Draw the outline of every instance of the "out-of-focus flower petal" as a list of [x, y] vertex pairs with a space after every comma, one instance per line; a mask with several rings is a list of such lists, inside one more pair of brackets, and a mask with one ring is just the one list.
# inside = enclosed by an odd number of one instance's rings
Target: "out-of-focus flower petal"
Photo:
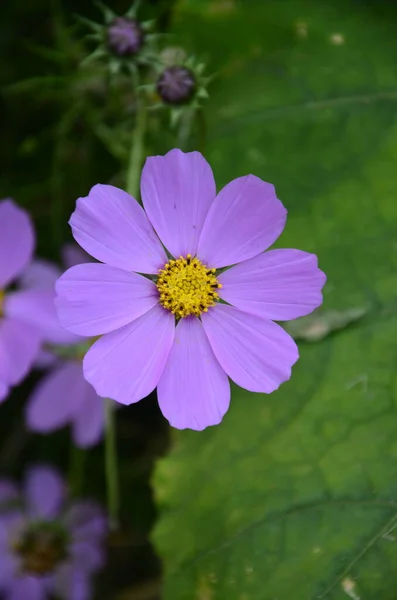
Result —
[[174, 316], [168, 311], [157, 305], [148, 312], [131, 323], [114, 332], [105, 335], [95, 342], [86, 355], [83, 362], [85, 378], [93, 385], [99, 396], [112, 399], [127, 405], [139, 401], [150, 393], [156, 386], [163, 371], [174, 337]]
[[56, 300], [56, 305], [60, 322], [64, 328], [76, 334], [87, 336], [94, 336], [107, 333], [123, 326], [144, 314], [158, 303], [159, 294], [153, 282], [147, 278], [132, 272], [131, 273], [104, 264], [90, 263], [73, 267], [64, 273], [57, 283], [56, 289], [58, 296]]
[[0, 548], [0, 592], [6, 589], [12, 584], [17, 567], [17, 562], [13, 555], [9, 552], [7, 548]]
[[35, 328], [18, 320], [9, 318], [0, 319], [0, 383], [0, 396], [6, 393], [5, 387], [15, 385], [21, 381], [29, 372], [39, 352], [41, 343], [41, 337]]
[[55, 344], [72, 344], [78, 342], [79, 338], [74, 334], [64, 329], [60, 323], [55, 308], [55, 290], [41, 289], [30, 289], [10, 293], [6, 296], [4, 310], [6, 316], [19, 320], [34, 326], [40, 333], [43, 339], [47, 342]]
[[26, 575], [22, 575], [13, 579], [12, 583], [9, 587], [6, 595], [7, 600], [44, 600], [47, 596], [43, 579]]
[[10, 199], [0, 200], [0, 288], [6, 287], [12, 280], [16, 279], [27, 266], [32, 258], [35, 242], [35, 237], [32, 222], [27, 212], [19, 207]]
[[141, 191], [143, 203], [147, 214], [152, 224], [164, 245], [176, 257], [190, 253], [194, 255], [197, 250], [198, 241], [209, 209], [216, 196], [216, 187], [211, 167], [199, 152], [185, 153], [178, 149], [173, 149], [164, 156], [156, 156], [147, 158], [141, 177]]
[[225, 186], [220, 192], [211, 206], [202, 230], [198, 245], [197, 255], [199, 259], [209, 266], [218, 268], [231, 265], [253, 257], [265, 250], [274, 243], [284, 229], [287, 211], [276, 196], [274, 186], [252, 175], [248, 175], [234, 180]]
[[35, 362], [35, 367], [39, 369], [45, 369], [54, 366], [58, 363], [59, 359], [53, 352], [46, 350], [41, 350], [38, 355]]
[[30, 518], [34, 518], [48, 520], [56, 518], [59, 514], [61, 508], [65, 498], [65, 485], [59, 474], [52, 468], [44, 466], [37, 466], [30, 469], [27, 473], [25, 481], [25, 494], [27, 506], [27, 511]]
[[90, 581], [87, 573], [82, 570], [76, 569], [72, 564], [65, 564], [58, 569], [54, 579], [54, 593], [63, 600], [90, 600], [92, 597], [92, 593]]
[[202, 430], [208, 426], [219, 424], [229, 407], [230, 399], [230, 387], [227, 375], [220, 366], [211, 348], [200, 321], [193, 317], [180, 320], [176, 328], [174, 343], [165, 368], [158, 385], [158, 398], [160, 409], [172, 426], [181, 429], [188, 428], [196, 430]]
[[94, 543], [91, 541], [75, 541], [71, 543], [70, 548], [69, 548], [71, 559], [75, 567], [88, 573], [95, 572], [103, 567], [105, 560], [104, 550], [100, 544]]
[[0, 381], [0, 403], [7, 399], [9, 392], [9, 388], [5, 383]]
[[74, 541], [85, 541], [90, 540], [94, 542], [103, 539], [107, 532], [107, 520], [101, 507], [96, 502], [85, 500], [75, 501], [65, 514], [65, 522], [72, 534]]
[[54, 290], [56, 281], [61, 274], [61, 270], [53, 263], [42, 259], [34, 259], [24, 271], [19, 279], [19, 285], [24, 288], [31, 289], [45, 289]]
[[220, 304], [202, 315], [202, 322], [212, 348], [221, 366], [233, 381], [248, 391], [270, 393], [277, 389], [282, 383], [290, 378], [292, 365], [296, 362], [299, 356], [298, 349], [292, 338], [277, 324], [243, 312], [231, 306]]
[[323, 302], [321, 290], [326, 280], [324, 273], [318, 269], [317, 256], [299, 250], [289, 249], [282, 249], [265, 252], [234, 267], [221, 274], [218, 279], [223, 286], [219, 293], [223, 300], [245, 311], [267, 319], [276, 320], [285, 320], [294, 319], [309, 314]]
[[103, 436], [104, 428], [104, 400], [98, 396], [93, 387], [83, 379], [83, 375], [82, 364], [80, 367], [80, 375], [85, 384], [85, 392], [83, 400], [75, 413], [73, 420], [73, 439], [76, 445], [82, 448], [90, 447], [100, 442]]
[[59, 366], [42, 378], [30, 398], [26, 408], [26, 422], [30, 430], [42, 433], [48, 433], [72, 423], [74, 416], [83, 402], [88, 385], [83, 378], [82, 365], [79, 361], [67, 361]]
[[124, 191], [112, 186], [98, 184], [92, 188], [88, 196], [77, 200], [77, 206], [70, 220], [74, 237], [81, 247], [97, 260], [127, 271], [135, 271], [141, 273], [156, 273], [167, 261], [166, 255], [144, 211], [135, 199]]
[[70, 268], [79, 264], [83, 264], [85, 263], [92, 262], [92, 258], [81, 248], [75, 243], [71, 243], [64, 245], [61, 252], [63, 264], [64, 264], [66, 269]]
[[14, 481], [7, 479], [0, 479], [0, 514], [3, 506], [12, 502], [16, 502], [19, 498], [19, 491], [17, 486]]

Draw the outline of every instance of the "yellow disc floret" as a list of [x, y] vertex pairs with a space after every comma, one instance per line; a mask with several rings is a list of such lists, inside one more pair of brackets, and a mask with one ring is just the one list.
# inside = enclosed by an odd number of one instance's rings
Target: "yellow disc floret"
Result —
[[3, 312], [4, 301], [5, 299], [5, 295], [4, 291], [0, 289], [0, 316], [2, 316]]
[[181, 257], [175, 260], [170, 260], [159, 273], [157, 282], [157, 286], [160, 296], [160, 302], [162, 306], [172, 312], [177, 317], [181, 319], [190, 315], [199, 316], [202, 312], [207, 312], [209, 307], [214, 306], [219, 297], [216, 290], [222, 287], [218, 282], [215, 269], [210, 269], [198, 259], [189, 254], [185, 257]]

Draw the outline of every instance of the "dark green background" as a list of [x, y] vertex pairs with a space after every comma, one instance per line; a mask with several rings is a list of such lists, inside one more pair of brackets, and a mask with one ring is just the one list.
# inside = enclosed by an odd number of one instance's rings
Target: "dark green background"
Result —
[[[169, 445], [169, 429], [158, 411], [155, 397], [118, 413], [124, 534], [110, 543], [110, 562], [103, 579], [103, 597], [150, 600], [159, 596], [159, 565], [147, 538], [154, 522], [154, 546], [164, 564], [164, 600], [348, 600], [395, 600], [397, 596], [397, 530], [386, 535], [397, 523], [397, 416], [396, 412], [397, 302], [397, 120], [397, 8], [394, 1], [318, 0], [186, 0], [182, 2], [144, 3], [145, 16], [159, 15], [162, 25], [176, 35], [163, 42], [183, 46], [206, 62], [214, 77], [205, 111], [207, 134], [205, 153], [214, 170], [218, 188], [234, 177], [251, 172], [274, 184], [289, 213], [287, 228], [277, 245], [315, 252], [328, 278], [318, 324], [330, 333], [317, 343], [300, 342], [301, 358], [290, 381], [270, 396], [256, 395], [234, 388], [231, 408], [221, 425], [201, 433], [172, 431], [170, 453], [159, 462], [152, 481], [157, 507], [152, 502], [149, 484], [153, 464]], [[113, 129], [124, 126], [117, 93], [88, 95], [76, 65], [83, 51], [80, 28], [73, 25], [73, 12], [100, 19], [92, 2], [51, 3], [35, 1], [6, 3], [0, 24], [2, 95], [1, 189], [31, 210], [39, 230], [39, 254], [55, 258], [68, 235], [67, 219], [77, 197], [98, 181], [122, 183], [123, 166], [100, 140], [96, 124], [103, 118]], [[30, 381], [2, 407], [0, 463], [5, 472], [19, 474], [28, 462], [55, 456], [66, 471], [69, 450], [67, 434], [35, 439], [20, 431], [20, 412]], [[101, 446], [89, 456], [84, 491], [104, 497]], [[147, 153], [163, 152], [175, 144], [173, 133], [158, 135], [154, 125], [149, 132]], [[365, 317], [336, 332], [328, 310], [335, 310], [342, 321], [352, 308]], [[110, 5], [122, 13], [127, 3], [115, 2]], [[45, 80], [19, 84], [31, 77]], [[310, 323], [302, 322], [302, 338]]]

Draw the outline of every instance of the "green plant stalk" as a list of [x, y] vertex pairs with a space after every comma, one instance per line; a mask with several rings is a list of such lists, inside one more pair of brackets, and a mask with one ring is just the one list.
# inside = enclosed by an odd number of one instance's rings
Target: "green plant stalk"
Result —
[[203, 108], [199, 107], [196, 112], [197, 116], [198, 141], [198, 148], [201, 153], [205, 155], [206, 144], [207, 138], [207, 126], [204, 112]]
[[104, 403], [105, 407], [106, 428], [105, 435], [105, 467], [107, 491], [107, 500], [109, 524], [111, 530], [117, 530], [119, 527], [119, 483], [117, 457], [116, 437], [115, 416], [114, 406], [112, 401], [106, 399]]
[[146, 129], [147, 117], [147, 111], [144, 102], [138, 97], [136, 117], [136, 123], [133, 131], [131, 148], [126, 177], [126, 191], [138, 200], [140, 176], [143, 161], [144, 151], [144, 141]]
[[191, 134], [192, 127], [196, 111], [194, 109], [190, 109], [185, 112], [181, 117], [181, 119], [177, 137], [178, 147], [184, 151], [188, 151], [188, 145]]

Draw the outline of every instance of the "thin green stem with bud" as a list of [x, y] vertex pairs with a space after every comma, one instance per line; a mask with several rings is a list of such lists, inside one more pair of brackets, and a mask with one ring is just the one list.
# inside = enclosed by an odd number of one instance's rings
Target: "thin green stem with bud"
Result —
[[106, 399], [104, 402], [105, 406], [106, 430], [105, 428], [105, 467], [107, 491], [107, 501], [109, 521], [110, 530], [117, 530], [119, 527], [119, 483], [117, 457], [116, 437], [115, 414], [114, 405], [111, 400]]
[[146, 130], [147, 114], [147, 110], [145, 105], [141, 98], [138, 97], [137, 102], [136, 121], [135, 126], [133, 131], [131, 148], [126, 178], [126, 191], [138, 200], [140, 176], [144, 155], [144, 141]]

